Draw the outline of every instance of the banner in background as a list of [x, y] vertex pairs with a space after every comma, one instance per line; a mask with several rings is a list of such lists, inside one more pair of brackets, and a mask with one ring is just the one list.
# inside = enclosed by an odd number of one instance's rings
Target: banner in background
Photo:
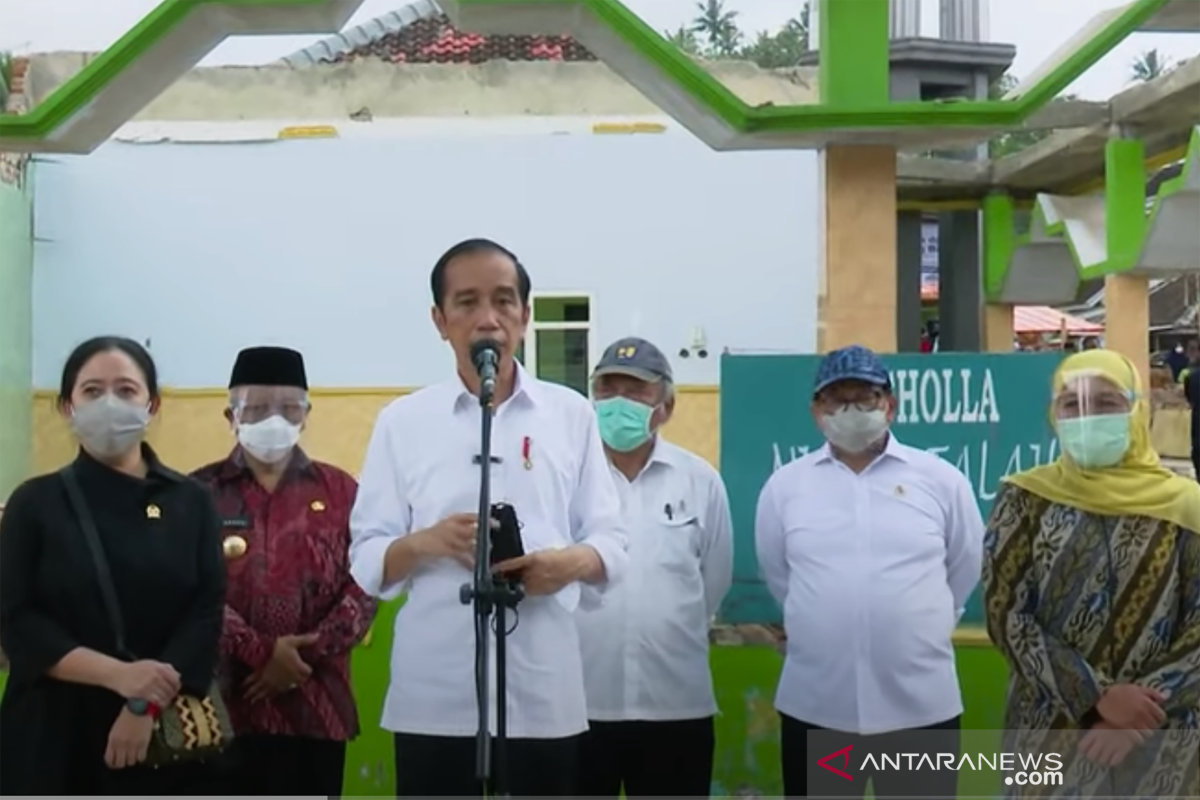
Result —
[[[905, 444], [935, 452], [952, 463], [968, 477], [986, 517], [1002, 477], [1056, 459], [1058, 446], [1047, 419], [1051, 376], [1061, 357], [1059, 353], [1015, 353], [1011, 354], [906, 354], [886, 356], [898, 405], [893, 434]], [[720, 470], [729, 491], [735, 534], [735, 582], [720, 618], [729, 623], [780, 622], [780, 611], [759, 577], [752, 530], [759, 493], [774, 470], [824, 444], [810, 412], [813, 381], [821, 356], [726, 354], [721, 359], [720, 394]], [[983, 625], [982, 611], [977, 594], [969, 604], [961, 624]]]

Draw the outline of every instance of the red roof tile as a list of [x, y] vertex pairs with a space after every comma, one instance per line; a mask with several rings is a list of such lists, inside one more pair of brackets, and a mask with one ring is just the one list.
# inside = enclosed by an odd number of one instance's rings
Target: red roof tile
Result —
[[495, 60], [516, 61], [559, 61], [582, 62], [597, 61], [596, 57], [569, 36], [539, 36], [523, 35], [489, 36], [459, 31], [451, 25], [446, 16], [415, 20], [397, 32], [386, 34], [371, 42], [335, 57], [331, 61], [338, 62], [369, 58], [378, 58], [397, 63], [482, 63]]

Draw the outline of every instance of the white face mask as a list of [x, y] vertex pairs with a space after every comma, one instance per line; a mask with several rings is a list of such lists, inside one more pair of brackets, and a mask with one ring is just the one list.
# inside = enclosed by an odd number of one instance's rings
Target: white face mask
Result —
[[265, 420], [251, 424], [237, 424], [237, 435], [239, 443], [255, 459], [268, 464], [278, 463], [288, 457], [300, 438], [301, 426], [292, 424], [279, 415], [273, 415]]
[[823, 416], [821, 425], [823, 433], [831, 445], [847, 453], [853, 454], [862, 453], [884, 436], [888, 429], [887, 412], [883, 409], [863, 411], [852, 406]]

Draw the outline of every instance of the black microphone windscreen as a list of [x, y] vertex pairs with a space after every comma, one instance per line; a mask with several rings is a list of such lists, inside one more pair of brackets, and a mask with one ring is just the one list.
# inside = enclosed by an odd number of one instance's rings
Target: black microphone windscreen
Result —
[[497, 359], [502, 351], [501, 346], [495, 340], [489, 339], [483, 339], [473, 342], [470, 348], [470, 354], [472, 363], [478, 365], [483, 354], [487, 351], [491, 351]]

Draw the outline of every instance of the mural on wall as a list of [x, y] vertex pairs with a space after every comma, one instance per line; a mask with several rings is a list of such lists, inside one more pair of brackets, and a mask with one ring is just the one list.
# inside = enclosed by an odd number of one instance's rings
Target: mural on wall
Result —
[[[967, 475], [983, 513], [988, 513], [1001, 477], [1057, 458], [1057, 442], [1052, 432], [1047, 411], [1051, 376], [1062, 355], [1056, 353], [991, 355], [963, 354], [914, 354], [886, 356], [898, 405], [893, 429], [900, 442], [939, 454]], [[760, 580], [753, 539], [753, 525], [758, 495], [773, 470], [821, 446], [823, 440], [810, 414], [808, 401], [820, 355], [724, 355], [721, 364], [721, 439], [720, 468], [729, 492], [735, 532], [735, 583], [720, 616], [723, 621], [738, 623], [777, 623], [781, 613]], [[978, 595], [970, 601], [960, 624], [971, 628], [983, 625]]]

